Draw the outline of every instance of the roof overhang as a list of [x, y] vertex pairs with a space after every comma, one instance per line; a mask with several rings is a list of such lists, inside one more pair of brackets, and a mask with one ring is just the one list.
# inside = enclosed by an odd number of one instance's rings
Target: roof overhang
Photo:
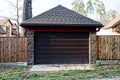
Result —
[[49, 28], [52, 27], [50, 28], [55, 27], [62, 27], [60, 28], [66, 27], [70, 27], [68, 28], [73, 27], [86, 28], [100, 28], [104, 26], [101, 24], [51, 24], [47, 23], [45, 24], [41, 24], [37, 23], [39, 24], [33, 23], [22, 23], [19, 25], [25, 28], [31, 28], [29, 27], [36, 28], [45, 28], [45, 27]]

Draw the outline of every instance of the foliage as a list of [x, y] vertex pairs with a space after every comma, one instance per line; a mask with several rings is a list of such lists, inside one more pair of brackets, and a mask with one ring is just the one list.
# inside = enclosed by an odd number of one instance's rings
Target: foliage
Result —
[[103, 72], [105, 71], [99, 73], [100, 77], [109, 77], [107, 76], [111, 73], [107, 72]]
[[[22, 80], [22, 77], [24, 77], [25, 73], [24, 71], [26, 71], [27, 67], [19, 66], [13, 65], [15, 66], [11, 65], [0, 65], [0, 72], [1, 70], [0, 80], [20, 80], [21, 79]], [[26, 75], [25, 77], [27, 77]]]
[[73, 10], [84, 15], [86, 15], [85, 7], [84, 2], [83, 0], [75, 0], [72, 2]]
[[84, 15], [86, 15], [90, 17], [93, 17], [91, 16], [95, 14], [96, 15], [96, 19], [99, 21], [101, 21], [108, 20], [108, 19], [116, 14], [116, 11], [114, 10], [109, 10], [107, 13], [105, 6], [105, 5], [102, 0], [87, 0], [89, 1], [85, 4], [83, 0], [73, 0], [72, 4], [73, 8], [73, 10]]
[[106, 13], [105, 9], [105, 5], [104, 5], [103, 1], [99, 0], [95, 0], [95, 2], [94, 3], [97, 15], [97, 19], [101, 21], [105, 20]]
[[102, 63], [99, 61], [98, 61], [93, 65], [96, 67], [102, 66]]
[[39, 76], [35, 73], [32, 73], [30, 76], [35, 79], [36, 78]]
[[5, 68], [3, 72], [0, 75], [0, 80], [87, 80], [100, 78], [109, 77], [117, 75], [120, 75], [120, 66], [102, 66], [98, 67], [93, 70], [72, 70], [64, 71], [66, 70], [54, 72], [30, 72], [28, 71], [29, 67], [13, 66], [0, 65], [0, 70], [4, 68]]
[[89, 17], [90, 14], [90, 17], [93, 13], [94, 15], [94, 7], [92, 1], [93, 0], [89, 0], [86, 5], [87, 5], [86, 12]]
[[106, 11], [106, 20], [108, 20], [110, 18], [115, 16], [117, 12], [114, 10], [110, 9], [107, 13]]

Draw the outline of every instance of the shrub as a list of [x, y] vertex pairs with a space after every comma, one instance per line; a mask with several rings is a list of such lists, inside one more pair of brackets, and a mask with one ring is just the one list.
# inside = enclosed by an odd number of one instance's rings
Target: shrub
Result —
[[35, 73], [33, 73], [29, 76], [33, 78], [34, 78], [34, 79], [38, 77], [39, 76]]
[[99, 75], [102, 77], [106, 77], [111, 73], [107, 72], [103, 71], [104, 72], [100, 72]]
[[96, 67], [102, 66], [102, 63], [99, 61], [98, 61], [93, 65]]

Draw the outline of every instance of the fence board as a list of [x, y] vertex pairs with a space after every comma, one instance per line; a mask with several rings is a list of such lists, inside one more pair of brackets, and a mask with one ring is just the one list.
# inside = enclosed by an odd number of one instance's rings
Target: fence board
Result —
[[1, 38], [0, 39], [0, 62], [26, 62], [27, 52], [27, 38], [25, 37], [3, 37]]
[[109, 36], [105, 35], [107, 36], [97, 36], [97, 50], [98, 54], [97, 52], [97, 58], [100, 60], [119, 60], [120, 58], [120, 36], [115, 35]]

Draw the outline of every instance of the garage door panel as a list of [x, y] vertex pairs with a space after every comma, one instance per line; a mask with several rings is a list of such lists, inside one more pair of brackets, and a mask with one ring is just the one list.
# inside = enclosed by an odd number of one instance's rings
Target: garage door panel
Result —
[[54, 59], [67, 59], [65, 58], [70, 59], [72, 59], [70, 58], [75, 59], [88, 59], [88, 55], [71, 55], [73, 56], [69, 55], [49, 55], [51, 56], [45, 55], [37, 55], [39, 56], [34, 57], [38, 59], [40, 58], [38, 57], [42, 57], [39, 59], [49, 59], [53, 58]]
[[89, 37], [88, 33], [42, 33], [36, 32], [35, 34], [35, 38], [34, 45], [35, 43], [34, 51], [35, 49], [34, 58], [34, 63], [37, 64], [78, 64], [82, 63], [83, 64], [88, 63], [89, 55], [88, 57], [89, 47], [88, 49], [89, 45]]
[[[43, 51], [45, 52], [41, 51], [38, 51], [37, 53], [37, 50], [35, 55], [37, 56], [38, 55], [82, 55], [80, 56], [84, 55], [88, 55], [88, 52], [86, 51]], [[84, 53], [84, 54], [83, 55], [83, 53]]]
[[64, 47], [62, 46], [67, 47], [79, 47], [84, 46], [82, 47], [87, 46], [88, 46], [88, 43], [50, 43], [52, 44], [48, 43], [41, 43], [43, 44], [38, 44], [39, 47]]
[[42, 60], [37, 59], [36, 62], [36, 64], [55, 64], [55, 63], [59, 64], [63, 63], [61, 64], [84, 64], [82, 63], [87, 64], [88, 62], [88, 60], [84, 59], [66, 59], [68, 60], [64, 59], [60, 60], [61, 59], [40, 59]]
[[49, 44], [49, 42], [52, 43], [88, 43], [88, 39], [37, 39], [36, 42], [40, 42], [37, 44], [40, 44], [48, 42]]
[[36, 51], [87, 51], [88, 52], [89, 51], [88, 47], [37, 47]]
[[[85, 39], [89, 38], [89, 37], [88, 33], [80, 33], [80, 36], [79, 36], [75, 34], [71, 34], [71, 32], [69, 36], [69, 33], [40, 33], [39, 35], [39, 32], [36, 32], [36, 37], [38, 37], [42, 39], [79, 39], [77, 38]], [[56, 34], [57, 34], [57, 35], [56, 36]]]
[[80, 38], [83, 39], [88, 38], [88, 35], [85, 35], [88, 33], [81, 33], [81, 36], [79, 36], [75, 34], [70, 34], [70, 36], [68, 32], [67, 34], [65, 33], [61, 34], [63, 33], [57, 33], [57, 36], [56, 33], [53, 33], [50, 35], [51, 39], [76, 39]]

